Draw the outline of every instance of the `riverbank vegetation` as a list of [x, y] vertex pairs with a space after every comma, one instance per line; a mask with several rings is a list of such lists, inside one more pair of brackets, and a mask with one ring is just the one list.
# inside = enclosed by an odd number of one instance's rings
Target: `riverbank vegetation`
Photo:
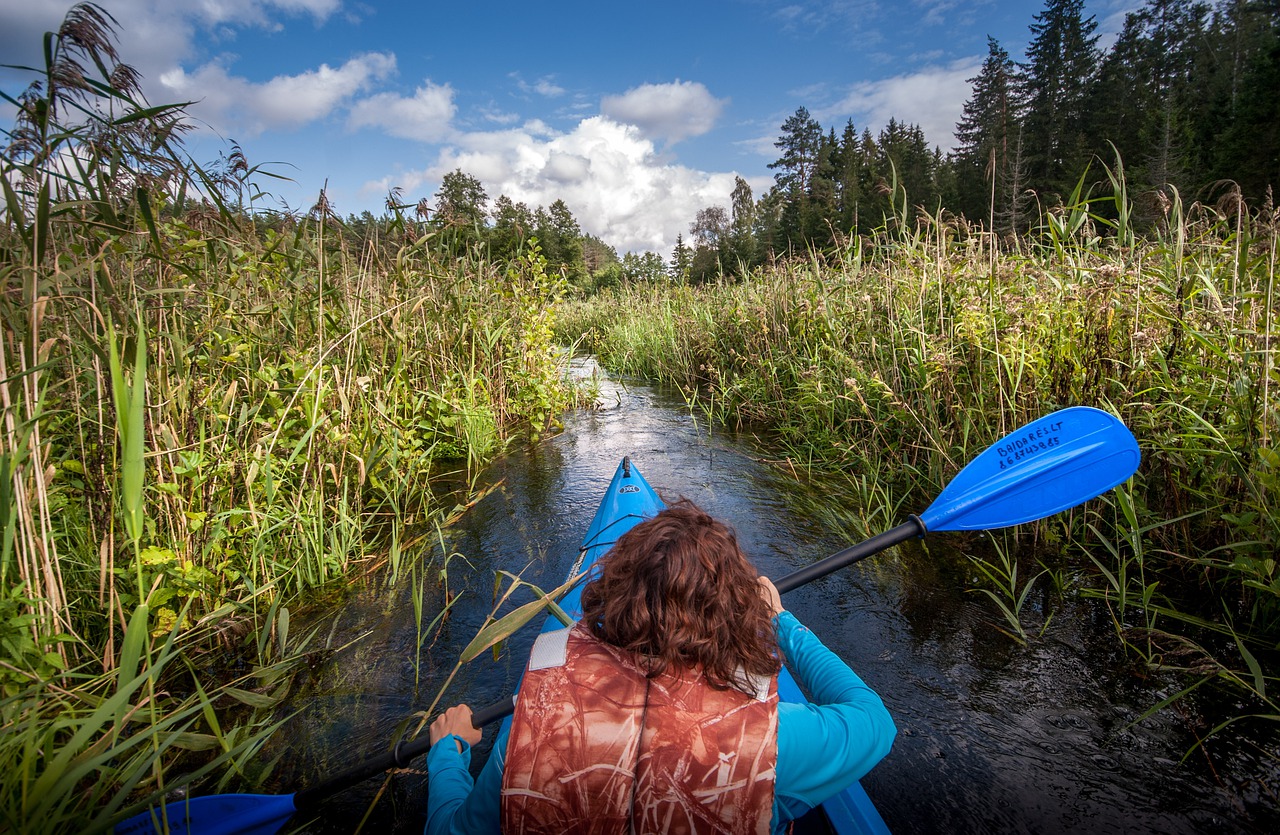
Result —
[[[765, 429], [794, 466], [847, 474], [854, 495], [874, 485], [878, 504], [924, 506], [965, 462], [1016, 426], [1066, 405], [1091, 405], [1117, 413], [1138, 437], [1145, 461], [1132, 481], [1086, 507], [1031, 527], [1019, 574], [1015, 555], [1001, 552], [974, 565], [973, 586], [996, 590], [1010, 629], [1023, 638], [1033, 626], [1017, 613], [1034, 583], [1102, 600], [1120, 636], [1146, 663], [1193, 673], [1189, 686], [1218, 679], [1249, 693], [1251, 711], [1277, 715], [1271, 659], [1280, 640], [1280, 507], [1280, 459], [1275, 449], [1280, 417], [1275, 277], [1280, 246], [1280, 217], [1272, 210], [1249, 213], [1234, 194], [1217, 206], [1171, 202], [1160, 226], [1146, 239], [1112, 218], [1131, 212], [1117, 162], [1106, 192], [1047, 213], [1037, 234], [1008, 246], [949, 217], [902, 214], [872, 235], [754, 271], [741, 282], [662, 288], [636, 284], [567, 306], [560, 320], [564, 334], [586, 334], [582, 344], [612, 370], [678, 385], [713, 421]], [[1043, 566], [1030, 553], [1059, 551], [1061, 556]]]
[[993, 40], [957, 128], [958, 146], [949, 156], [931, 149], [919, 127], [891, 120], [881, 132], [825, 129], [802, 107], [781, 126], [773, 186], [757, 200], [741, 177], [724, 207], [701, 210], [670, 259], [671, 289], [629, 278], [599, 299], [573, 300], [561, 325], [615, 370], [677, 384], [713, 419], [769, 429], [796, 465], [851, 475], [852, 488], [893, 508], [937, 489], [972, 455], [1015, 426], [1060, 406], [1086, 404], [1114, 411], [1132, 427], [1147, 458], [1135, 481], [1082, 511], [1031, 529], [1036, 548], [1073, 543], [1076, 555], [1043, 563], [1004, 539], [974, 561], [973, 586], [989, 594], [1009, 632], [1021, 641], [1052, 618], [1053, 604], [1039, 606], [1039, 625], [1029, 623], [1027, 602], [1037, 587], [1100, 599], [1124, 644], [1147, 666], [1185, 671], [1189, 691], [1216, 681], [1245, 694], [1245, 706], [1209, 722], [1201, 733], [1250, 713], [1276, 720], [1274, 661], [1280, 646], [1280, 513], [1276, 509], [1278, 469], [1274, 275], [1277, 255], [1275, 84], [1280, 63], [1280, 16], [1264, 3], [1149, 2], [1127, 16], [1121, 36], [1105, 53], [1097, 48], [1096, 22], [1077, 0], [1049, 0], [1033, 22], [1025, 62], [1016, 62]]
[[[776, 187], [756, 201], [742, 180], [726, 210], [702, 212], [671, 255], [618, 253], [583, 231], [561, 200], [544, 209], [488, 196], [478, 178], [457, 170], [430, 202], [388, 194], [385, 215], [340, 218], [323, 193], [307, 212], [277, 212], [260, 185], [271, 178], [234, 148], [216, 165], [197, 165], [182, 149], [183, 109], [145, 104], [135, 74], [114, 55], [109, 22], [92, 6], [78, 6], [51, 38], [34, 86], [9, 100], [19, 114], [3, 155], [0, 323], [0, 770], [0, 818], [18, 829], [98, 831], [154, 798], [198, 780], [215, 790], [270, 770], [254, 756], [274, 723], [271, 711], [330, 648], [321, 634], [296, 634], [289, 613], [317, 589], [385, 567], [400, 577], [465, 494], [450, 493], [513, 439], [545, 432], [572, 402], [553, 345], [583, 345], [612, 370], [678, 385], [711, 420], [767, 430], [794, 467], [848, 474], [851, 494], [877, 497], [868, 514], [904, 507], [939, 489], [973, 454], [1019, 424], [1060, 406], [1090, 404], [1118, 413], [1137, 435], [1146, 460], [1134, 480], [1088, 506], [1027, 529], [974, 563], [968, 581], [989, 593], [1005, 630], [1026, 641], [1051, 617], [1055, 594], [1094, 598], [1139, 663], [1183, 672], [1188, 689], [1226, 682], [1244, 706], [1204, 728], [1248, 714], [1279, 716], [1273, 661], [1280, 639], [1280, 545], [1276, 272], [1280, 220], [1267, 192], [1267, 95], [1244, 96], [1276, 70], [1276, 16], [1261, 3], [1235, 2], [1187, 18], [1181, 59], [1197, 66], [1231, 40], [1232, 99], [1213, 99], [1235, 142], [1215, 157], [1175, 155], [1199, 146], [1164, 133], [1162, 167], [1142, 149], [1161, 125], [1205, 137], [1190, 116], [1191, 75], [1115, 121], [1130, 132], [1052, 172], [1036, 168], [1034, 98], [1010, 108], [1021, 121], [988, 124], [1008, 62], [995, 45], [965, 115], [971, 131], [954, 157], [928, 151], [919, 129], [894, 122], [880, 135], [825, 132], [801, 110], [783, 126]], [[1167, 78], [1150, 47], [1168, 34], [1163, 11], [1201, 9], [1152, 1], [1084, 77], [1129, 90], [1139, 78]], [[1038, 25], [1089, 28], [1056, 0]], [[1238, 169], [1240, 184], [1199, 187]], [[1026, 160], [992, 153], [1025, 146]], [[1029, 612], [1028, 590], [1049, 603]]]
[[[562, 281], [532, 245], [502, 265], [439, 245], [440, 230], [419, 226], [395, 204], [370, 237], [358, 237], [332, 216], [324, 197], [305, 215], [272, 214], [255, 207], [254, 170], [235, 152], [217, 172], [197, 165], [183, 154], [181, 109], [144, 105], [133, 73], [114, 54], [108, 20], [93, 6], [78, 6], [47, 43], [47, 65], [17, 103], [20, 112], [4, 156], [0, 385], [0, 647], [0, 820], [15, 831], [99, 831], [158, 795], [207, 777], [206, 792], [270, 767], [253, 759], [294, 679], [329, 651], [322, 636], [290, 630], [290, 610], [315, 590], [389, 564], [392, 580], [425, 550], [435, 526], [466, 497], [466, 480], [517, 434], [546, 430], [570, 401], [549, 328]], [[437, 486], [463, 484], [461, 495]]]

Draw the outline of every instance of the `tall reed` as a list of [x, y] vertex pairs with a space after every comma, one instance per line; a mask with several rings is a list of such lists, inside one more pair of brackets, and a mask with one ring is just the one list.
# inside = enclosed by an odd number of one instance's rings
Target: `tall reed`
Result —
[[[966, 461], [1016, 426], [1062, 406], [1088, 405], [1114, 411], [1134, 430], [1145, 456], [1139, 473], [1124, 491], [1035, 527], [1042, 544], [1075, 542], [1075, 576], [1112, 604], [1120, 634], [1156, 664], [1161, 660], [1129, 626], [1149, 625], [1158, 606], [1161, 627], [1201, 641], [1201, 652], [1234, 683], [1262, 680], [1248, 673], [1254, 653], [1270, 654], [1280, 640], [1280, 508], [1280, 459], [1274, 447], [1280, 412], [1275, 382], [1277, 356], [1275, 286], [1280, 215], [1271, 207], [1249, 212], [1231, 190], [1218, 203], [1185, 205], [1174, 191], [1162, 192], [1163, 222], [1146, 239], [1135, 236], [1122, 164], [1117, 160], [1097, 196], [1084, 176], [1070, 202], [1047, 213], [1040, 233], [1011, 251], [962, 221], [922, 214], [910, 225], [897, 216], [873, 237], [851, 239], [845, 248], [772, 265], [742, 280], [695, 288], [634, 285], [568, 304], [561, 317], [562, 339], [579, 336], [609, 369], [678, 385], [726, 421], [767, 427], [777, 432], [793, 460], [850, 476], [852, 493], [868, 493], [863, 478], [915, 503], [931, 498]], [[1007, 620], [1022, 635], [1018, 612], [1039, 570], [1007, 556], [983, 565]], [[1207, 640], [1205, 629], [1234, 636], [1226, 645]], [[1267, 697], [1260, 683], [1251, 696]]]
[[[288, 610], [314, 588], [391, 564], [391, 580], [413, 567], [401, 555], [405, 534], [423, 536], [459, 502], [437, 487], [441, 471], [475, 472], [515, 436], [547, 429], [571, 398], [553, 347], [549, 322], [560, 285], [535, 247], [511, 265], [442, 255], [434, 240], [396, 213], [382, 221], [377, 237], [357, 238], [337, 220], [324, 194], [303, 217], [266, 211], [249, 179], [254, 171], [236, 150], [219, 171], [195, 165], [182, 150], [183, 110], [143, 102], [135, 74], [115, 53], [111, 16], [93, 4], [81, 4], [46, 41], [46, 63], [23, 93], [3, 96], [19, 113], [0, 162], [0, 280], [0, 476], [0, 753], [6, 771], [0, 811], [17, 831], [65, 830], [75, 821], [100, 828], [179, 784], [242, 772], [270, 724], [261, 718], [287, 692], [308, 636], [290, 635]], [[222, 655], [252, 671], [209, 676], [207, 658]]]

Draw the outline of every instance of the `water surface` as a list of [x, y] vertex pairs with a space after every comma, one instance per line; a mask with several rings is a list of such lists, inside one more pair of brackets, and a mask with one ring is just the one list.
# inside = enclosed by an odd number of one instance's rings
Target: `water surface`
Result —
[[[895, 833], [1069, 832], [1211, 833], [1280, 831], [1280, 815], [1266, 785], [1247, 782], [1262, 755], [1245, 745], [1210, 746], [1214, 769], [1201, 756], [1178, 762], [1194, 740], [1172, 712], [1133, 723], [1175, 683], [1134, 677], [1104, 614], [1082, 602], [1058, 611], [1044, 634], [1023, 647], [1002, 633], [999, 615], [983, 596], [965, 593], [953, 550], [972, 543], [944, 534], [876, 557], [788, 594], [787, 606], [882, 695], [900, 729], [893, 751], [862, 783]], [[283, 792], [384, 749], [418, 712], [425, 711], [492, 607], [495, 571], [505, 569], [547, 589], [560, 583], [576, 557], [577, 546], [619, 460], [628, 454], [664, 498], [688, 497], [734, 526], [745, 549], [764, 573], [778, 577], [850, 544], [842, 521], [860, 515], [848, 498], [801, 482], [771, 463], [756, 439], [707, 430], [677, 399], [648, 387], [601, 381], [600, 409], [568, 415], [563, 433], [507, 455], [485, 472], [482, 483], [497, 486], [449, 535], [448, 589], [462, 595], [439, 632], [421, 638], [412, 608], [413, 582], [354, 593], [319, 639], [352, 646], [336, 654], [291, 707], [300, 712], [286, 729], [287, 750], [277, 773]], [[383, 792], [366, 832], [420, 832], [426, 803], [426, 776], [412, 768], [386, 782], [374, 779], [334, 800], [308, 831], [352, 832], [377, 793]], [[486, 655], [457, 672], [441, 704], [489, 704], [512, 691], [535, 631], [529, 627], [495, 658]], [[442, 594], [433, 575], [423, 583], [426, 621], [439, 609]], [[479, 769], [493, 738], [488, 732], [472, 767]]]

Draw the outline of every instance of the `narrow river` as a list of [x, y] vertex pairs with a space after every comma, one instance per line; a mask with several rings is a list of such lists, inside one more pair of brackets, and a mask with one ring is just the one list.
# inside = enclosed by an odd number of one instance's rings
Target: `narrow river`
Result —
[[[1259, 772], [1249, 746], [1209, 746], [1214, 768], [1199, 754], [1179, 763], [1193, 739], [1172, 712], [1133, 724], [1146, 709], [1171, 692], [1172, 682], [1140, 681], [1128, 672], [1109, 622], [1093, 607], [1078, 603], [1056, 613], [1044, 635], [1023, 647], [1002, 634], [1000, 617], [984, 596], [965, 592], [945, 540], [881, 555], [788, 594], [786, 605], [882, 695], [900, 729], [892, 753], [862, 782], [894, 833], [1085, 832], [1170, 833], [1280, 831], [1274, 798], [1242, 775]], [[498, 486], [447, 535], [449, 589], [461, 597], [440, 632], [420, 639], [412, 602], [414, 583], [354, 593], [314, 640], [341, 647], [289, 707], [297, 713], [271, 754], [285, 753], [273, 779], [285, 792], [383, 750], [415, 712], [425, 710], [491, 608], [495, 570], [513, 572], [545, 588], [555, 587], [573, 562], [580, 539], [618, 461], [628, 454], [665, 498], [686, 496], [732, 524], [760, 571], [777, 577], [848, 545], [837, 521], [859, 511], [763, 462], [751, 439], [707, 430], [678, 400], [652, 388], [601, 381], [600, 409], [568, 415], [563, 433], [505, 457], [486, 472], [481, 483]], [[420, 832], [427, 786], [422, 772], [410, 769], [388, 781], [373, 780], [334, 799], [307, 831], [353, 832], [376, 792], [384, 792], [365, 832]], [[440, 704], [486, 705], [512, 691], [535, 630], [528, 627], [495, 658], [489, 653], [459, 671]], [[439, 609], [441, 594], [433, 579], [425, 584], [424, 626]], [[477, 753], [477, 769], [491, 743], [491, 730]]]

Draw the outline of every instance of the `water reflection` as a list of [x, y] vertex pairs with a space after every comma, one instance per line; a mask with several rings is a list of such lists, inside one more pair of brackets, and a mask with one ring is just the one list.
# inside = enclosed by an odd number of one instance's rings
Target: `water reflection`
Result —
[[[1276, 831], [1280, 818], [1265, 798], [1245, 814], [1199, 762], [1177, 763], [1191, 741], [1177, 723], [1161, 716], [1133, 725], [1143, 710], [1167, 693], [1168, 682], [1137, 684], [1125, 672], [1108, 624], [1083, 604], [1058, 612], [1045, 635], [1024, 648], [1001, 633], [998, 615], [978, 596], [964, 593], [961, 573], [945, 542], [904, 546], [790, 593], [786, 604], [883, 695], [901, 730], [893, 752], [863, 783], [896, 833], [1035, 832], [1203, 832]], [[426, 711], [490, 609], [495, 570], [510, 571], [544, 587], [556, 585], [572, 564], [578, 543], [619, 458], [629, 454], [665, 498], [688, 497], [735, 526], [744, 547], [764, 572], [777, 577], [848, 545], [836, 522], [859, 514], [819, 485], [804, 485], [760, 461], [753, 442], [701, 427], [680, 401], [645, 386], [626, 386], [601, 378], [599, 409], [569, 415], [563, 433], [499, 460], [484, 477], [498, 487], [450, 533], [449, 587], [462, 595], [439, 633], [420, 642], [409, 595], [420, 592], [411, 581], [392, 591], [373, 589], [353, 596], [330, 628], [335, 643], [360, 639], [333, 659], [316, 685], [292, 707], [302, 712], [289, 726], [289, 756], [280, 768], [281, 785], [290, 787], [384, 749], [415, 712]], [[496, 659], [486, 656], [457, 672], [442, 703], [488, 704], [511, 691], [532, 639], [532, 628], [515, 637]], [[393, 776], [366, 831], [419, 832], [425, 807], [425, 777], [413, 772]], [[375, 779], [333, 801], [311, 831], [351, 832], [383, 784]], [[427, 621], [439, 607], [440, 592], [431, 576], [423, 587]]]

